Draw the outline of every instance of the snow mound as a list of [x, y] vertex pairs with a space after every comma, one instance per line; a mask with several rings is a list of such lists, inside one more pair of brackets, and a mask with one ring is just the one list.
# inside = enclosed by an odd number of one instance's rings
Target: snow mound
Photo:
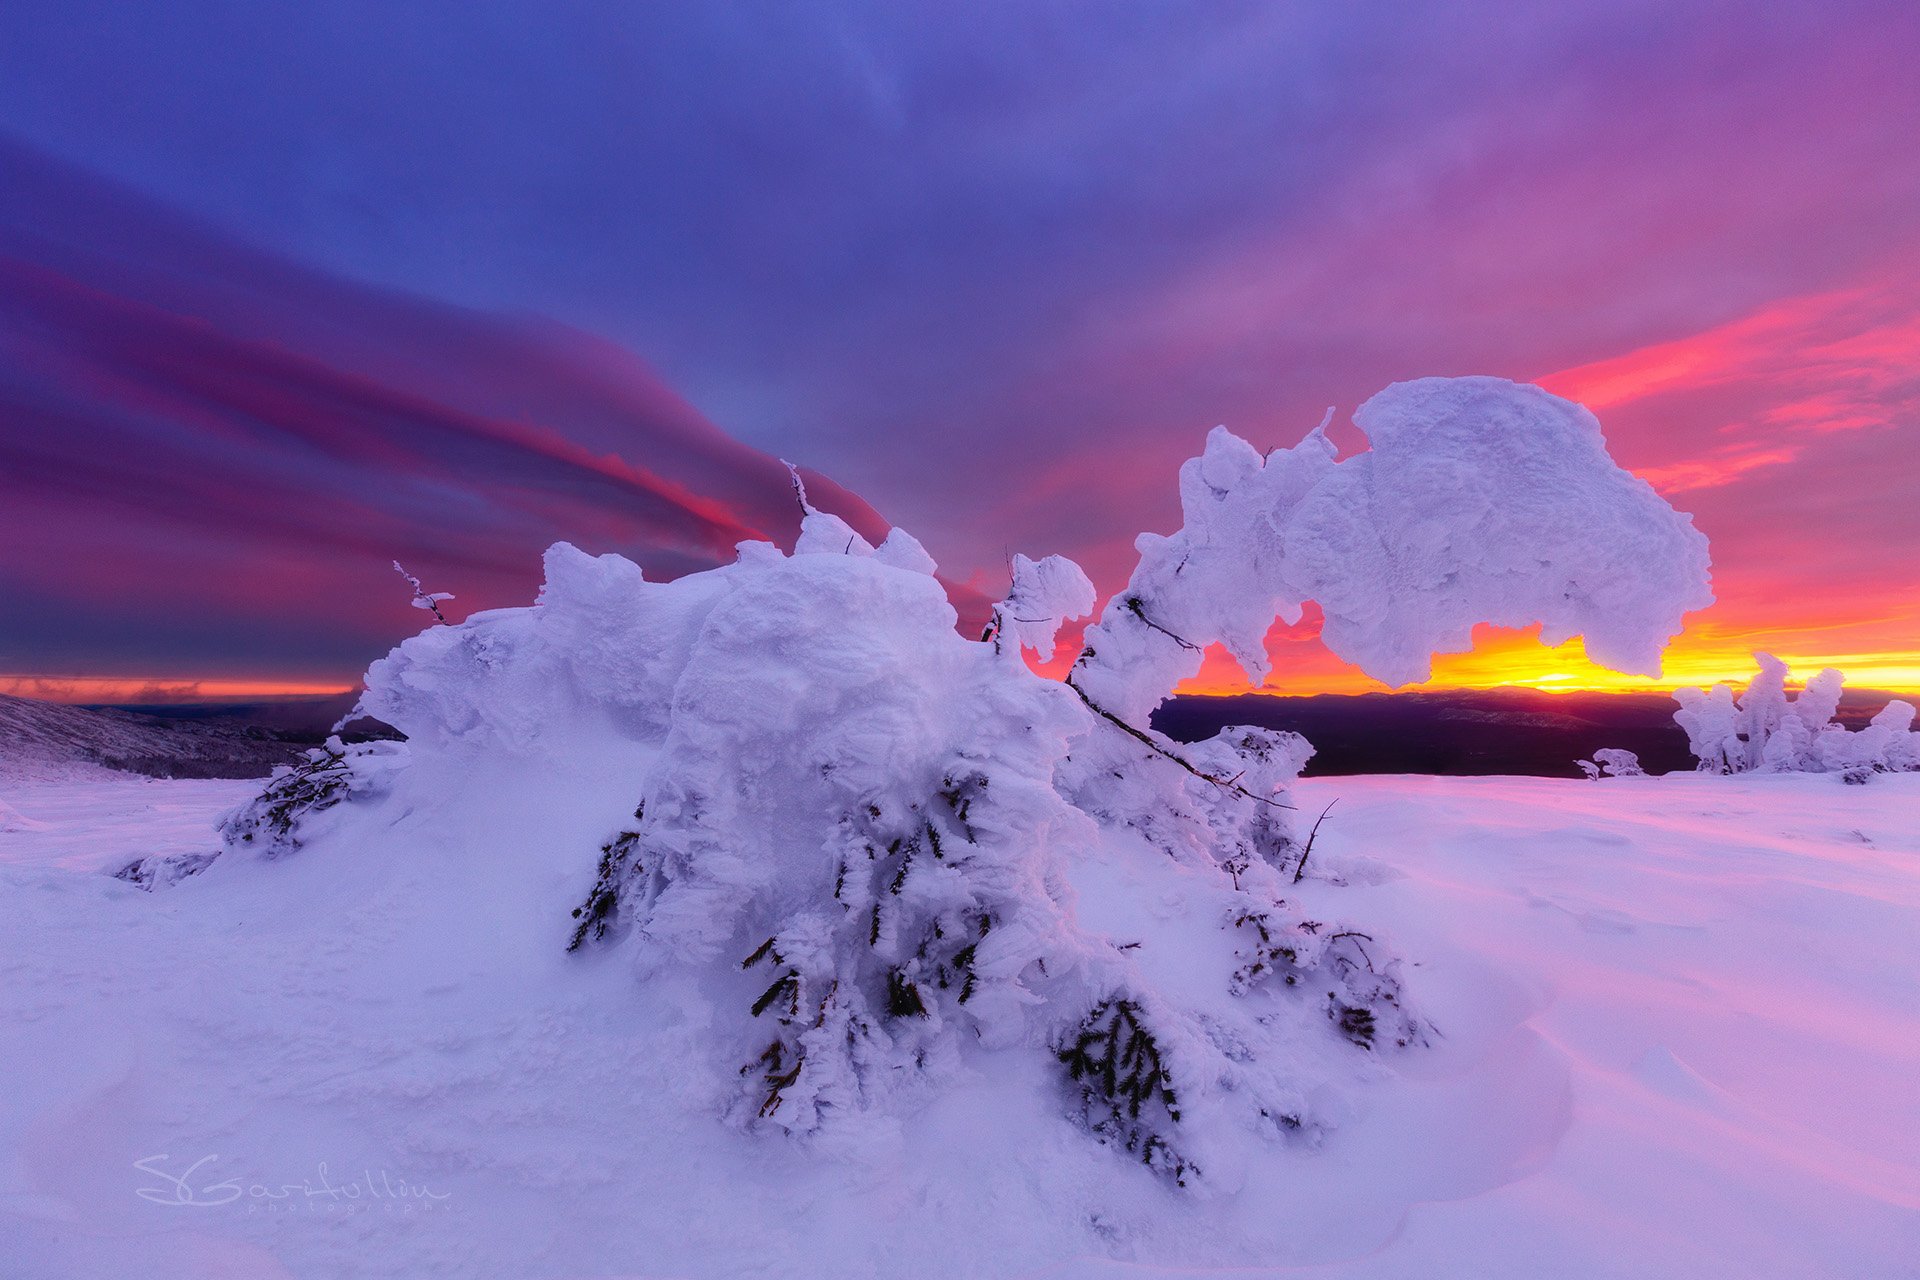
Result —
[[1591, 759], [1583, 759], [1575, 761], [1585, 776], [1592, 780], [1603, 777], [1641, 777], [1647, 775], [1636, 753], [1621, 748], [1603, 748], [1595, 751]]
[[[1191, 900], [1180, 938], [1114, 938], [1083, 923], [1070, 883], [1075, 864], [1112, 856], [1112, 833], [1057, 782], [1098, 722], [1068, 686], [1033, 675], [1011, 646], [967, 641], [930, 566], [902, 566], [810, 513], [796, 554], [744, 543], [733, 566], [653, 584], [626, 560], [554, 546], [539, 604], [424, 632], [370, 670], [364, 708], [407, 734], [405, 751], [328, 751], [280, 776], [256, 806], [227, 820], [229, 846], [282, 855], [297, 841], [323, 843], [339, 809], [383, 805], [415, 815], [471, 807], [470, 783], [508, 756], [529, 803], [590, 807], [606, 814], [607, 836], [557, 948], [621, 952], [649, 984], [695, 983], [710, 1006], [703, 1076], [733, 1083], [715, 1102], [737, 1124], [812, 1135], [867, 1112], [885, 1112], [963, 1074], [970, 1054], [1016, 1048], [1054, 1060], [1063, 1091], [1095, 1133], [1180, 1181], [1204, 1169], [1214, 1185], [1231, 1185], [1248, 1137], [1312, 1130], [1311, 1094], [1355, 1073], [1354, 1055], [1418, 1040], [1418, 1020], [1402, 1011], [1398, 970], [1384, 946], [1363, 958], [1366, 934], [1308, 918], [1285, 900], [1285, 790], [1310, 750], [1294, 735], [1234, 730], [1194, 752], [1199, 767], [1243, 777], [1232, 794], [1119, 735], [1137, 756], [1129, 783], [1186, 830], [1180, 863], [1143, 841], [1125, 850]], [[1027, 601], [1087, 606], [1077, 570], [1032, 568]], [[619, 783], [582, 787], [578, 767], [590, 760]]]
[[4, 800], [0, 798], [0, 832], [24, 832], [41, 831], [47, 829], [47, 823], [24, 816]]
[[[1682, 609], [1706, 602], [1704, 542], [1686, 521], [1609, 461], [1590, 415], [1531, 387], [1471, 379], [1402, 384], [1362, 408], [1376, 451], [1338, 464], [1321, 433], [1265, 460], [1222, 430], [1181, 474], [1188, 526], [1171, 538], [1141, 537], [1142, 567], [1108, 609], [1068, 683], [1035, 676], [1020, 649], [1050, 652], [1061, 622], [1094, 607], [1094, 588], [1069, 560], [1020, 558], [984, 640], [965, 640], [924, 548], [897, 529], [877, 547], [794, 488], [805, 515], [794, 552], [743, 542], [733, 565], [656, 584], [628, 560], [553, 546], [538, 603], [429, 629], [371, 667], [361, 709], [404, 732], [407, 745], [316, 751], [222, 825], [228, 847], [257, 865], [300, 849], [341, 857], [372, 844], [401, 856], [397, 830], [464, 829], [463, 892], [509, 896], [530, 853], [520, 840], [475, 829], [470, 817], [507, 803], [554, 831], [597, 826], [599, 847], [570, 848], [572, 916], [551, 919], [554, 949], [620, 955], [651, 996], [701, 1028], [680, 1068], [689, 1100], [739, 1125], [840, 1145], [963, 1081], [985, 1054], [1023, 1053], [1050, 1071], [1063, 1103], [1097, 1137], [1184, 1186], [1231, 1191], [1265, 1144], [1312, 1140], [1346, 1111], [1346, 1091], [1392, 1053], [1428, 1038], [1384, 932], [1307, 906], [1297, 886], [1314, 875], [1291, 824], [1290, 787], [1312, 748], [1296, 735], [1238, 727], [1186, 748], [1144, 728], [1147, 711], [1198, 665], [1200, 643], [1223, 638], [1252, 664], [1270, 622], [1309, 594], [1328, 603], [1329, 627], [1375, 668], [1406, 673], [1481, 620], [1585, 630], [1599, 658], [1653, 666]], [[1146, 920], [1085, 894], [1160, 901]]]

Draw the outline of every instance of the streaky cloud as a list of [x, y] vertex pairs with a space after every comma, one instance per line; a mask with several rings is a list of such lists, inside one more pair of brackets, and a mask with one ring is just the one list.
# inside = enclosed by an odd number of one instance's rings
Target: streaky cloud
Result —
[[[403, 597], [392, 590], [388, 561], [400, 556], [477, 607], [525, 597], [545, 545], [562, 538], [628, 554], [662, 577], [718, 563], [744, 538], [791, 542], [800, 517], [781, 463], [723, 433], [637, 359], [603, 341], [546, 321], [480, 314], [346, 281], [265, 253], [0, 136], [0, 370], [0, 536], [13, 551], [0, 564], [14, 617], [0, 634], [0, 666], [49, 670], [76, 661], [131, 668], [273, 667], [295, 631], [310, 662], [317, 631], [334, 670], [349, 673], [413, 624]], [[75, 651], [63, 629], [34, 627], [34, 613], [116, 599], [173, 616], [168, 639], [100, 635]], [[809, 472], [813, 500], [877, 540], [889, 523], [844, 487]]]

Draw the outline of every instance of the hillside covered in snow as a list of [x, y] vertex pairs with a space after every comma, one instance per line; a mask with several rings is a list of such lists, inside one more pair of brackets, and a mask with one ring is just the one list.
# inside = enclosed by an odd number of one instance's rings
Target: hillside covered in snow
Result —
[[275, 766], [297, 759], [306, 744], [304, 735], [254, 725], [217, 720], [190, 720], [111, 709], [90, 709], [0, 694], [0, 778], [82, 776], [101, 777], [117, 771], [155, 777], [204, 778], [257, 778], [270, 773]]

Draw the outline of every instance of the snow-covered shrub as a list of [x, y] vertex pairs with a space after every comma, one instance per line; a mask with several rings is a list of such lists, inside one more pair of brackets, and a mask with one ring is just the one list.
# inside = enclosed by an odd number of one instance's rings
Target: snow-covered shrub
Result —
[[165, 856], [149, 856], [138, 859], [113, 872], [114, 878], [128, 882], [136, 887], [150, 892], [169, 887], [206, 869], [219, 855], [218, 849]]
[[388, 741], [349, 745], [332, 736], [323, 746], [309, 749], [297, 763], [277, 767], [259, 795], [224, 814], [218, 824], [220, 846], [203, 852], [140, 858], [114, 872], [114, 876], [147, 891], [168, 888], [201, 872], [227, 853], [248, 853], [270, 861], [292, 853], [329, 828], [325, 815], [343, 803], [371, 801], [386, 794], [395, 773], [405, 763], [406, 744]]
[[1759, 673], [1740, 696], [1723, 683], [1705, 691], [1693, 686], [1677, 690], [1675, 720], [1686, 732], [1700, 772], [1728, 774], [1747, 772], [1835, 772], [1852, 781], [1864, 781], [1874, 773], [1920, 769], [1920, 735], [1912, 731], [1915, 708], [1902, 700], [1890, 701], [1862, 731], [1851, 732], [1835, 720], [1844, 684], [1842, 672], [1823, 668], [1796, 696], [1787, 693], [1788, 665], [1769, 653], [1756, 652]]
[[1635, 752], [1617, 748], [1604, 748], [1596, 751], [1591, 760], [1583, 759], [1575, 761], [1588, 779], [1598, 779], [1603, 776], [1616, 777], [1634, 777], [1645, 776], [1645, 772]]
[[[808, 502], [795, 552], [744, 542], [732, 565], [656, 583], [628, 560], [552, 547], [539, 602], [428, 630], [371, 667], [361, 708], [407, 735], [405, 754], [316, 760], [277, 782], [231, 829], [279, 847], [328, 839], [325, 821], [376, 786], [367, 818], [428, 824], [511, 805], [576, 830], [587, 812], [604, 825], [572, 851], [572, 919], [554, 918], [554, 948], [621, 958], [689, 1027], [716, 1106], [743, 1125], [811, 1135], [901, 1106], [963, 1073], [980, 1052], [1031, 1052], [1058, 1070], [1064, 1104], [1098, 1137], [1180, 1182], [1231, 1189], [1253, 1142], [1320, 1130], [1345, 1081], [1424, 1036], [1387, 937], [1336, 912], [1338, 886], [1303, 866], [1288, 789], [1312, 750], [1298, 735], [1234, 727], [1201, 744], [1177, 745], [1147, 727], [1149, 713], [1219, 640], [1258, 676], [1270, 623], [1320, 599], [1333, 649], [1394, 681], [1421, 678], [1433, 648], [1465, 648], [1474, 622], [1547, 623], [1550, 640], [1583, 632], [1596, 659], [1650, 671], [1684, 611], [1707, 603], [1705, 541], [1646, 486], [1612, 465], [1591, 415], [1536, 388], [1471, 378], [1396, 385], [1361, 409], [1374, 450], [1340, 462], [1322, 433], [1264, 457], [1222, 429], [1180, 473], [1185, 526], [1171, 536], [1142, 535], [1140, 568], [1104, 612], [1065, 683], [1036, 676], [1020, 650], [1050, 651], [1061, 622], [1094, 607], [1092, 584], [1068, 560], [1015, 558], [1011, 590], [982, 641], [964, 639], [925, 549], [899, 529], [877, 546]], [[530, 851], [470, 825], [460, 864], [470, 878]]]
[[270, 860], [295, 852], [323, 828], [318, 817], [345, 801], [367, 799], [384, 793], [393, 771], [403, 762], [406, 749], [403, 743], [384, 741], [347, 745], [335, 736], [320, 747], [309, 749], [301, 761], [277, 768], [261, 795], [225, 815], [218, 826], [226, 850], [246, 850]]

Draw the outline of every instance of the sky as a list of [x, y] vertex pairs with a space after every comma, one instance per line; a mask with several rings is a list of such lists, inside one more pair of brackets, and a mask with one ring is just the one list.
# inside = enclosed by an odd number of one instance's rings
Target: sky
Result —
[[[1920, 688], [1920, 39], [1920, 11], [1905, 3], [976, 4], [271, 4], [21, 2], [0, 7], [0, 690], [79, 699], [341, 688], [418, 624], [394, 558], [467, 610], [530, 602], [548, 542], [626, 553], [659, 578], [718, 562], [740, 538], [793, 536], [783, 457], [806, 466], [825, 504], [870, 530], [898, 522], [926, 542], [969, 620], [998, 592], [1009, 552], [1073, 555], [1107, 591], [1125, 581], [1135, 533], [1177, 525], [1176, 470], [1219, 422], [1266, 448], [1293, 444], [1332, 405], [1342, 448], [1366, 447], [1346, 416], [1371, 393], [1404, 377], [1485, 373], [1538, 382], [1595, 410], [1617, 458], [1694, 518], [1713, 543], [1716, 596], [1669, 652], [1670, 681], [1743, 678], [1755, 647], [1877, 687]], [[1438, 684], [1633, 685], [1521, 633], [1483, 633], [1475, 652], [1439, 662]], [[1378, 688], [1319, 646], [1312, 617], [1273, 636], [1274, 687], [1295, 692]], [[1212, 661], [1199, 687], [1233, 688], [1237, 670]]]

